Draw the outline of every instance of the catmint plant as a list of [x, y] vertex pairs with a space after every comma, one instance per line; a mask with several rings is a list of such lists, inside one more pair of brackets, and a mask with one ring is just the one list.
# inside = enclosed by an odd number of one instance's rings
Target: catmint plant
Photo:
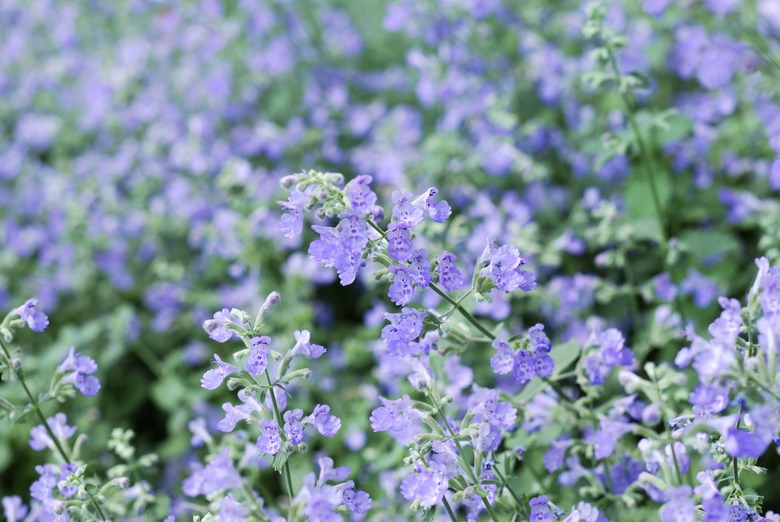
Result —
[[[213, 368], [206, 371], [201, 380], [202, 387], [213, 392], [224, 384], [230, 391], [235, 391], [240, 403], [225, 402], [222, 406], [224, 417], [216, 423], [216, 430], [229, 434], [239, 429], [231, 447], [226, 441], [219, 452], [217, 442], [202, 421], [190, 423], [194, 447], [208, 443], [210, 455], [206, 465], [195, 464], [183, 484], [183, 492], [189, 497], [205, 496], [210, 502], [210, 508], [220, 520], [323, 520], [342, 519], [336, 512], [363, 515], [371, 509], [371, 500], [367, 493], [356, 489], [353, 481], [346, 480], [350, 473], [349, 467], [333, 468], [334, 461], [327, 457], [319, 457], [319, 477], [312, 473], [306, 475], [301, 486], [296, 490], [288, 460], [296, 453], [307, 454], [308, 446], [305, 441], [313, 431], [324, 437], [334, 438], [341, 430], [341, 419], [331, 414], [329, 405], [318, 404], [308, 413], [299, 408], [290, 408], [290, 391], [298, 380], [308, 380], [313, 372], [308, 368], [293, 369], [300, 360], [318, 359], [328, 351], [323, 346], [312, 343], [310, 331], [294, 331], [295, 344], [284, 353], [271, 348], [272, 338], [262, 334], [266, 317], [272, 307], [280, 302], [279, 293], [271, 292], [253, 319], [243, 310], [225, 309], [203, 322], [203, 328], [214, 341], [226, 343], [235, 337], [243, 343], [243, 347], [231, 355], [240, 365], [234, 365], [214, 355]], [[273, 498], [265, 499], [253, 489], [253, 484], [241, 474], [257, 468], [263, 457], [271, 459], [273, 469], [283, 475], [288, 498], [283, 514], [266, 506], [265, 501], [276, 502]], [[248, 424], [257, 435], [255, 443], [247, 441], [248, 433], [243, 427]]]

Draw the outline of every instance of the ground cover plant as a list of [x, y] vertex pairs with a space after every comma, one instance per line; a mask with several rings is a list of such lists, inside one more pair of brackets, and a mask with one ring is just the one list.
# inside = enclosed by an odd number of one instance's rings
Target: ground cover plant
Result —
[[510, 1], [506, 0], [212, 0], [174, 1], [0, 0], [0, 520], [21, 521], [191, 520], [330, 521], [780, 521], [780, 384], [777, 371], [780, 324], [780, 2], [773, 0]]

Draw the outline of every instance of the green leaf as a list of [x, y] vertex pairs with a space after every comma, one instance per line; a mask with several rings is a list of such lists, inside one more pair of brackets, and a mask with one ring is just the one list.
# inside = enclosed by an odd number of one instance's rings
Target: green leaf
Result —
[[172, 411], [183, 403], [184, 388], [182, 382], [176, 375], [166, 375], [160, 380], [154, 383], [151, 389], [152, 396], [156, 404], [165, 411]]
[[420, 518], [420, 522], [432, 522], [434, 519], [436, 508], [434, 507], [435, 508], [427, 509], [423, 510]]
[[730, 234], [724, 232], [703, 230], [688, 230], [681, 235], [680, 239], [683, 244], [687, 246], [690, 252], [700, 258], [704, 258], [719, 254], [737, 251], [740, 247], [738, 241]]
[[571, 340], [565, 343], [559, 344], [553, 347], [550, 354], [555, 362], [555, 370], [553, 374], [553, 377], [561, 373], [565, 370], [575, 361], [579, 358], [581, 351], [579, 344], [575, 340]]
[[[635, 166], [626, 184], [625, 191], [625, 203], [627, 214], [637, 231], [642, 235], [660, 242], [663, 238], [658, 223], [651, 185], [642, 169]], [[654, 171], [653, 176], [653, 181], [657, 190], [661, 212], [665, 208], [671, 194], [671, 188], [668, 175], [662, 171]]]
[[283, 447], [274, 457], [273, 462], [273, 467], [275, 471], [281, 472], [286, 462], [290, 457], [290, 453], [286, 452]]
[[742, 472], [743, 471], [747, 471], [752, 473], [756, 475], [763, 475], [767, 473], [767, 468], [762, 467], [753, 465], [745, 465], [741, 467]]
[[[577, 342], [573, 340], [564, 343], [555, 345], [549, 353], [555, 362], [555, 370], [552, 376], [554, 378], [565, 370], [575, 361], [580, 357], [581, 350]], [[521, 403], [525, 403], [531, 400], [545, 385], [544, 381], [538, 378], [527, 383], [520, 393], [516, 396], [516, 400]]]

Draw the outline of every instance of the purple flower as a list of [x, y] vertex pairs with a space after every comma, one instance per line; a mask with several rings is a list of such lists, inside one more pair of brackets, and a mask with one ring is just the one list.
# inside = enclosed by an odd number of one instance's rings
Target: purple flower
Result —
[[[506, 429], [512, 429], [517, 419], [517, 410], [508, 403], [499, 401], [499, 393], [496, 389], [483, 388], [475, 384], [472, 388], [472, 394], [468, 400], [468, 411], [476, 416], [480, 415], [488, 422], [498, 427]], [[480, 418], [475, 418], [476, 422]]]
[[412, 402], [408, 395], [404, 395], [401, 399], [391, 400], [380, 397], [381, 406], [372, 411], [370, 418], [370, 423], [373, 431], [378, 432], [388, 431], [393, 432], [403, 432], [414, 421], [421, 418], [422, 414], [412, 406]]
[[279, 226], [281, 231], [285, 237], [290, 238], [295, 237], [301, 234], [303, 225], [303, 212], [310, 196], [293, 186], [287, 201], [276, 201], [287, 211], [280, 217]]
[[[60, 412], [49, 418], [47, 422], [53, 433], [58, 440], [65, 440], [71, 437], [76, 432], [76, 428], [68, 425], [66, 415]], [[33, 450], [40, 451], [48, 447], [54, 449], [55, 445], [43, 424], [32, 427], [30, 432], [31, 438], [29, 443]]]
[[335, 482], [343, 482], [349, 476], [351, 469], [347, 466], [334, 467], [334, 461], [328, 457], [322, 457], [318, 459], [318, 465], [320, 469], [318, 483], [323, 484], [330, 481]]
[[526, 350], [520, 349], [515, 354], [513, 367], [515, 379], [520, 383], [523, 384], [533, 379], [536, 375], [534, 365], [534, 361], [531, 355]]
[[288, 439], [292, 444], [296, 445], [300, 444], [303, 440], [304, 435], [303, 431], [304, 429], [302, 424], [303, 412], [301, 409], [294, 409], [284, 413], [284, 424], [283, 428]]
[[438, 189], [434, 187], [430, 187], [421, 195], [412, 202], [413, 206], [424, 207], [432, 221], [439, 223], [443, 223], [452, 213], [450, 205], [444, 200], [437, 202], [434, 201], [434, 197], [438, 194]]
[[216, 428], [221, 431], [227, 433], [232, 432], [235, 428], [236, 424], [241, 420], [251, 422], [252, 418], [251, 414], [256, 408], [251, 404], [247, 403], [236, 406], [235, 405], [225, 402], [222, 407], [226, 414], [227, 415], [216, 424]]
[[662, 14], [668, 7], [672, 0], [643, 0], [642, 6], [645, 12], [654, 16], [658, 16]]
[[235, 331], [230, 325], [236, 326], [242, 329], [247, 329], [249, 326], [244, 319], [239, 316], [239, 310], [229, 310], [226, 308], [213, 314], [213, 319], [205, 320], [202, 326], [208, 334], [210, 338], [220, 343], [224, 343], [234, 335]]
[[296, 343], [290, 351], [291, 356], [302, 356], [313, 359], [316, 359], [322, 356], [327, 350], [323, 346], [311, 343], [310, 342], [310, 333], [308, 330], [296, 331], [294, 333]]
[[597, 460], [601, 460], [611, 456], [619, 439], [634, 429], [633, 425], [622, 421], [603, 419], [600, 423], [600, 429], [594, 432], [587, 437], [587, 441], [595, 446], [594, 456]]
[[388, 269], [393, 276], [393, 279], [388, 291], [388, 296], [392, 302], [399, 306], [404, 306], [410, 302], [414, 295], [414, 289], [411, 268], [401, 265], [391, 265]]
[[738, 458], [758, 458], [762, 456], [772, 441], [772, 437], [759, 432], [752, 432], [742, 429], [732, 427], [728, 429], [725, 439], [725, 448], [727, 453], [732, 456]]
[[220, 502], [219, 506], [218, 517], [221, 522], [242, 522], [246, 520], [249, 510], [242, 503], [235, 500], [232, 493], [228, 493]]
[[709, 417], [726, 409], [729, 403], [729, 390], [712, 385], [700, 384], [690, 395], [689, 399], [692, 405], [694, 414], [700, 417]]
[[357, 216], [353, 215], [344, 215], [336, 228], [338, 233], [339, 243], [344, 252], [347, 252], [360, 255], [368, 242], [368, 238], [365, 221]]
[[371, 212], [372, 208], [376, 205], [377, 200], [377, 196], [369, 187], [373, 177], [366, 175], [360, 175], [349, 182], [346, 187], [346, 193], [352, 209], [356, 216], [362, 217]]
[[708, 307], [712, 302], [719, 291], [719, 289], [714, 281], [695, 270], [691, 269], [685, 279], [680, 285], [680, 289], [683, 294], [689, 295], [693, 295], [696, 306], [702, 308]]
[[553, 522], [555, 519], [548, 506], [549, 498], [544, 495], [533, 498], [528, 502], [531, 510], [529, 519], [536, 522]]
[[276, 455], [281, 448], [281, 438], [279, 432], [279, 426], [275, 420], [263, 420], [259, 422], [259, 427], [263, 430], [256, 442], [258, 449], [263, 453], [267, 455]]
[[39, 476], [37, 480], [31, 484], [30, 489], [31, 497], [41, 502], [45, 505], [51, 503], [54, 488], [56, 487], [59, 481], [60, 474], [59, 469], [54, 465], [48, 464], [46, 465], [36, 466], [35, 469]]
[[184, 492], [189, 496], [208, 495], [219, 491], [241, 487], [243, 480], [235, 469], [229, 455], [229, 448], [224, 448], [222, 452], [213, 458], [205, 468], [196, 469], [187, 482], [187, 491]]
[[716, 14], [720, 15], [724, 15], [738, 8], [742, 2], [742, 0], [703, 0], [704, 5], [711, 11]]
[[457, 258], [455, 255], [445, 250], [438, 258], [438, 273], [439, 281], [446, 291], [450, 292], [459, 289], [464, 283], [464, 279], [463, 274], [459, 271], [454, 262]]
[[220, 386], [226, 377], [241, 370], [238, 367], [222, 361], [219, 356], [215, 354], [213, 363], [217, 364], [217, 367], [209, 370], [205, 372], [201, 380], [201, 386], [208, 390], [213, 390]]
[[416, 285], [420, 287], [428, 287], [431, 282], [431, 264], [428, 258], [428, 252], [424, 249], [419, 249], [414, 251], [410, 260], [410, 268], [413, 280]]
[[430, 469], [425, 469], [421, 466], [416, 466], [419, 468], [415, 473], [404, 478], [401, 484], [401, 492], [405, 499], [412, 501], [418, 501], [422, 507], [430, 508], [441, 502], [444, 494], [448, 487], [448, 481], [442, 473], [436, 470]]
[[328, 227], [315, 225], [311, 228], [320, 234], [320, 239], [313, 241], [309, 247], [309, 254], [313, 260], [327, 267], [335, 268], [339, 276], [342, 286], [346, 286], [354, 282], [358, 269], [361, 265], [362, 249], [368, 240], [365, 228], [365, 222], [354, 216], [342, 220], [338, 227]]
[[496, 354], [491, 357], [490, 362], [491, 367], [496, 374], [507, 374], [513, 371], [514, 366], [515, 356], [512, 349], [508, 343], [502, 339], [496, 338], [490, 345], [496, 350]]
[[335, 522], [342, 519], [341, 516], [333, 512], [342, 502], [342, 495], [340, 495], [338, 489], [332, 486], [323, 484], [317, 484], [316, 479], [313, 473], [308, 473], [304, 479], [304, 483], [303, 487], [294, 501], [294, 503], [305, 503], [304, 507], [302, 511], [305, 519], [314, 522]]
[[413, 308], [403, 308], [401, 313], [395, 314], [385, 314], [385, 318], [391, 323], [383, 328], [381, 334], [381, 338], [385, 341], [389, 353], [394, 356], [400, 357], [409, 353], [411, 348], [410, 344], [422, 334], [424, 313]]
[[367, 492], [355, 490], [353, 486], [342, 489], [342, 500], [344, 504], [353, 514], [362, 515], [366, 513], [371, 509], [372, 501]]
[[497, 288], [505, 292], [511, 292], [519, 288], [524, 291], [529, 291], [536, 287], [536, 281], [534, 275], [530, 272], [519, 269], [525, 264], [525, 260], [521, 258], [518, 250], [510, 245], [503, 245], [495, 250], [492, 245], [488, 247], [489, 264], [483, 271], [492, 281]]
[[661, 522], [696, 522], [696, 513], [695, 504], [692, 497], [692, 489], [689, 485], [672, 487], [666, 491], [666, 496], [667, 502], [660, 508], [659, 513]]
[[42, 312], [35, 309], [38, 299], [32, 298], [25, 302], [22, 306], [15, 308], [13, 311], [21, 320], [25, 322], [30, 329], [36, 332], [43, 332], [49, 323], [48, 317]]
[[672, 301], [676, 298], [678, 290], [676, 286], [671, 279], [671, 276], [665, 272], [656, 276], [653, 280], [654, 288], [657, 295], [662, 301]]
[[574, 444], [573, 440], [567, 438], [563, 438], [552, 441], [548, 450], [544, 455], [543, 460], [544, 465], [548, 472], [552, 473], [563, 467], [566, 450]]
[[413, 246], [411, 241], [410, 230], [404, 225], [397, 222], [392, 222], [388, 225], [386, 237], [388, 244], [388, 255], [393, 259], [397, 261], [407, 261], [411, 257], [413, 250]]
[[420, 224], [423, 218], [424, 210], [411, 203], [413, 195], [410, 193], [402, 193], [399, 191], [395, 191], [392, 196], [392, 200], [394, 204], [392, 214], [399, 225], [409, 229], [413, 228]]
[[486, 452], [495, 451], [500, 444], [502, 439], [500, 430], [496, 427], [487, 422], [482, 422], [479, 426], [478, 432], [472, 436], [473, 444], [478, 451]]
[[7, 496], [2, 498], [2, 503], [5, 519], [9, 522], [20, 522], [27, 516], [29, 509], [22, 503], [22, 499], [18, 496]]
[[70, 382], [86, 396], [95, 396], [100, 389], [101, 385], [97, 378], [91, 375], [97, 371], [98, 367], [96, 363], [92, 358], [78, 353], [72, 346], [65, 360], [58, 368], [58, 371], [65, 373], [72, 372], [63, 378], [63, 382]]
[[332, 437], [336, 435], [341, 426], [341, 420], [337, 417], [333, 415], [330, 415], [330, 407], [326, 405], [319, 405], [318, 403], [315, 407], [310, 417], [315, 427], [320, 434], [326, 437]]
[[263, 374], [266, 370], [268, 366], [268, 359], [270, 352], [269, 343], [271, 342], [271, 338], [267, 336], [262, 336], [260, 337], [253, 337], [250, 341], [251, 347], [245, 363], [246, 370], [249, 374], [254, 376]]

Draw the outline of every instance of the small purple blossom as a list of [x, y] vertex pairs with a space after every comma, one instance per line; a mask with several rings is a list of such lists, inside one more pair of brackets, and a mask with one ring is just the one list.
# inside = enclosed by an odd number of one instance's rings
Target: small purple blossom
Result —
[[518, 250], [510, 245], [503, 245], [498, 248], [489, 245], [487, 252], [489, 264], [483, 271], [491, 280], [498, 289], [505, 292], [511, 292], [519, 288], [524, 291], [529, 291], [536, 287], [536, 281], [535, 277], [531, 272], [519, 269], [525, 264], [525, 260], [521, 257]]
[[388, 296], [392, 302], [399, 306], [404, 306], [410, 302], [414, 295], [413, 274], [409, 267], [402, 265], [391, 265], [388, 269], [393, 277], [392, 282], [388, 291]]
[[62, 382], [67, 382], [71, 383], [86, 396], [95, 396], [101, 387], [100, 382], [95, 376], [91, 375], [97, 371], [98, 367], [95, 361], [91, 358], [76, 352], [72, 346], [65, 360], [58, 368], [59, 372], [67, 373]]
[[7, 522], [20, 522], [25, 519], [29, 511], [26, 505], [24, 505], [21, 498], [15, 495], [16, 496], [7, 496], [2, 498], [2, 503], [4, 515]]
[[349, 182], [346, 187], [346, 194], [353, 212], [358, 216], [361, 217], [371, 212], [377, 201], [377, 196], [369, 187], [373, 177], [367, 175], [360, 175]]
[[220, 357], [215, 354], [213, 363], [217, 364], [217, 367], [206, 371], [201, 380], [201, 386], [208, 390], [213, 390], [220, 386], [226, 377], [241, 370], [238, 367], [222, 361]]
[[[67, 424], [67, 416], [60, 412], [49, 418], [47, 422], [53, 433], [58, 440], [62, 441], [66, 440], [76, 433], [76, 428]], [[54, 449], [55, 445], [43, 424], [32, 427], [30, 432], [31, 438], [29, 443], [33, 450], [40, 451], [46, 448]]]
[[330, 407], [326, 405], [321, 405], [317, 404], [310, 418], [318, 432], [325, 437], [335, 437], [341, 426], [341, 420], [337, 417], [330, 414]]
[[274, 456], [281, 448], [281, 437], [279, 431], [279, 426], [275, 420], [263, 420], [259, 422], [259, 426], [262, 431], [256, 442], [258, 448], [263, 454]]
[[418, 465], [418, 469], [415, 473], [404, 478], [401, 484], [401, 492], [404, 498], [411, 501], [418, 501], [422, 507], [432, 507], [440, 503], [448, 486], [448, 481], [442, 473], [436, 470], [423, 468]]
[[412, 255], [413, 247], [411, 240], [410, 230], [403, 224], [396, 222], [392, 222], [388, 225], [386, 239], [388, 243], [388, 255], [393, 259], [397, 261], [408, 261]]
[[32, 298], [25, 302], [22, 306], [16, 308], [12, 311], [23, 321], [24, 321], [31, 330], [37, 332], [43, 332], [49, 324], [49, 319], [43, 312], [36, 310], [37, 300], [38, 299]]
[[297, 445], [303, 441], [304, 435], [304, 428], [302, 424], [303, 412], [301, 409], [293, 409], [284, 413], [284, 424], [283, 429], [288, 439], [292, 444]]
[[438, 273], [439, 281], [445, 290], [449, 292], [456, 290], [463, 286], [464, 282], [463, 274], [459, 271], [454, 262], [458, 258], [450, 252], [444, 251], [438, 258]]
[[267, 336], [262, 336], [260, 337], [253, 337], [250, 341], [251, 347], [245, 363], [246, 370], [249, 374], [254, 376], [263, 374], [266, 370], [268, 366], [268, 359], [270, 352], [269, 344], [271, 343], [271, 338]]

